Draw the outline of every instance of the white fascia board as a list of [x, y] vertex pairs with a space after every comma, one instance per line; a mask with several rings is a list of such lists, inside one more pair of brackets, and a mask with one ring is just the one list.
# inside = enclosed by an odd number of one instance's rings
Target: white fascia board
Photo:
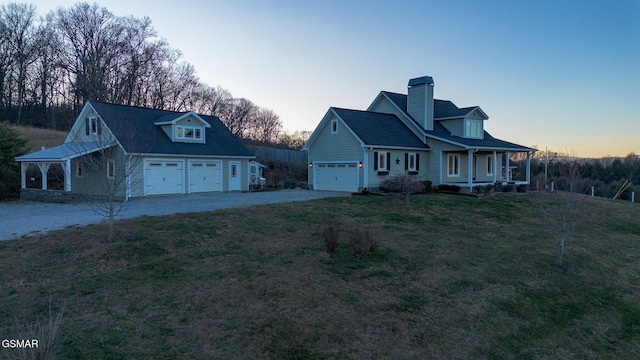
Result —
[[151, 153], [132, 153], [128, 155], [135, 156], [153, 157], [176, 158], [191, 158], [212, 159], [212, 160], [219, 159], [255, 159], [255, 156], [245, 156], [213, 155], [203, 155], [181, 154], [173, 154]]
[[90, 102], [91, 101], [87, 101], [75, 121], [64, 142], [65, 143], [66, 143], [70, 142], [75, 134], [82, 129], [79, 129], [80, 126], [85, 126], [84, 121], [80, 121], [80, 119], [84, 119], [87, 112], [92, 110], [94, 112], [93, 113], [97, 114], [97, 111], [93, 107]]
[[462, 147], [463, 148], [466, 150], [473, 148], [475, 148], [467, 145], [466, 145], [453, 141], [435, 136], [428, 134], [426, 134], [426, 137], [441, 141], [446, 143]]
[[429, 148], [424, 148], [408, 147], [388, 146], [368, 145], [362, 148], [365, 149], [378, 149], [399, 150], [403, 150], [422, 151], [431, 151], [431, 149]]
[[179, 121], [189, 116], [193, 116], [205, 126], [203, 127], [209, 128], [212, 126], [211, 125], [201, 117], [197, 114], [191, 111], [185, 113], [170, 121], [158, 122], [154, 122], [154, 125], [173, 125], [177, 123]]
[[363, 147], [365, 146], [364, 142], [360, 139], [336, 112], [335, 112], [333, 107], [330, 107], [329, 109], [304, 146], [299, 150], [304, 151], [309, 151], [309, 148], [319, 135], [326, 124], [330, 119], [334, 117], [340, 121], [349, 131], [354, 137]]

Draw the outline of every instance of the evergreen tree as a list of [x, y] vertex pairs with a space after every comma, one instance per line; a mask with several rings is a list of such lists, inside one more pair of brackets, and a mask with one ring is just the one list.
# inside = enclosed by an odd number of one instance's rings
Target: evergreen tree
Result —
[[13, 159], [24, 154], [29, 150], [26, 146], [27, 140], [23, 139], [15, 128], [11, 127], [7, 122], [0, 123], [0, 199], [13, 197], [19, 194], [20, 186], [20, 165]]

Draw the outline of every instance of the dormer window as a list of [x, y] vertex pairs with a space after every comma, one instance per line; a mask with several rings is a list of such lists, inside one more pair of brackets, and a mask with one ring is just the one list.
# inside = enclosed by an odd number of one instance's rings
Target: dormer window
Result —
[[176, 139], [197, 140], [202, 140], [202, 128], [198, 127], [184, 126], [175, 126], [175, 135]]
[[465, 137], [468, 138], [479, 139], [483, 139], [484, 132], [483, 129], [483, 124], [482, 120], [465, 120]]

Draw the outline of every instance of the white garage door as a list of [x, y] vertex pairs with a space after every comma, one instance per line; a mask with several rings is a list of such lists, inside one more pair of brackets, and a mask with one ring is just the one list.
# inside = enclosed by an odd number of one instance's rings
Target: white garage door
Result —
[[144, 182], [145, 184], [145, 195], [170, 194], [183, 193], [184, 191], [183, 181], [184, 177], [183, 165], [183, 161], [159, 160], [146, 160], [144, 164], [145, 174]]
[[322, 163], [314, 165], [314, 189], [319, 190], [326, 190], [343, 191], [358, 192], [358, 168], [357, 163]]
[[221, 180], [221, 167], [222, 165], [220, 161], [189, 161], [189, 193], [200, 192], [222, 191]]

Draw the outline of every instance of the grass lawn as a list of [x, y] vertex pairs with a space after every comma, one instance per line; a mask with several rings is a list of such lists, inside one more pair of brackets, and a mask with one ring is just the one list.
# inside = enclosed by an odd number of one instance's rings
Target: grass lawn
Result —
[[[563, 269], [555, 265], [557, 248], [540, 208], [558, 204], [557, 194], [518, 194], [480, 198], [436, 194], [414, 195], [408, 208], [402, 196], [359, 196], [165, 217], [145, 217], [116, 223], [117, 241], [106, 244], [106, 224], [66, 229], [43, 236], [0, 242], [0, 337], [6, 338], [14, 319], [27, 323], [48, 316], [50, 298], [54, 314], [65, 306], [59, 358], [116, 359], [364, 359], [493, 358], [497, 359], [640, 358], [640, 205], [591, 197], [583, 202], [584, 223], [566, 244]], [[346, 236], [341, 237], [337, 252], [328, 257], [319, 236], [321, 225], [339, 221], [346, 228], [370, 229], [381, 241], [381, 247], [359, 259], [352, 257]]]

